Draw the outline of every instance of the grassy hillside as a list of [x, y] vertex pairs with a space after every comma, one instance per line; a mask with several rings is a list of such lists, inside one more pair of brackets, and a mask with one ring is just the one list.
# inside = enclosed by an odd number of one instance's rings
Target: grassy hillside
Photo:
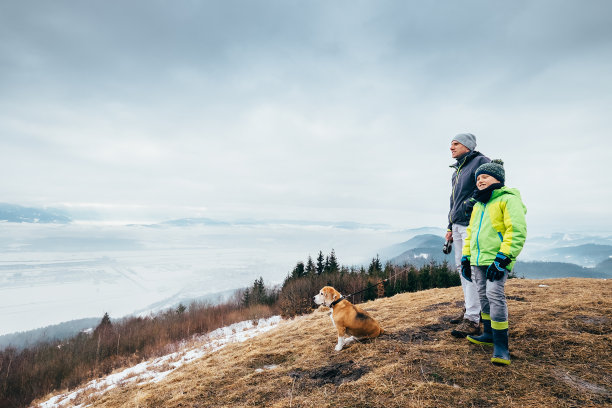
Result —
[[513, 279], [508, 282], [507, 289], [510, 317], [510, 343], [513, 365], [499, 368], [490, 363], [491, 349], [451, 337], [448, 318], [460, 308], [462, 297], [461, 288], [436, 289], [399, 295], [362, 304], [389, 333], [376, 340], [352, 344], [339, 353], [334, 351], [336, 337], [326, 308], [322, 307], [311, 314], [282, 323], [278, 328], [244, 343], [234, 344], [176, 371], [160, 383], [120, 387], [92, 401], [82, 401], [97, 407], [455, 407], [566, 407], [612, 405], [612, 281], [570, 278], [540, 281]]

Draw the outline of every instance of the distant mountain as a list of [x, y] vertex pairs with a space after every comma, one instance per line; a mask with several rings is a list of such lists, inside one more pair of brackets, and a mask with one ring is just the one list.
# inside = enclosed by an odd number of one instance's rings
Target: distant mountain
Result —
[[542, 260], [547, 261], [566, 262], [573, 263], [585, 266], [594, 266], [603, 261], [612, 257], [612, 245], [602, 245], [589, 243], [575, 246], [568, 246], [550, 249], [543, 252], [541, 256]]
[[215, 226], [226, 225], [230, 225], [230, 223], [225, 221], [220, 221], [208, 218], [184, 218], [182, 219], [171, 220], [160, 223], [160, 225], [175, 226], [181, 227], [201, 225], [208, 225]]
[[421, 234], [423, 235], [418, 235], [404, 242], [392, 245], [393, 246], [386, 247], [378, 251], [378, 255], [383, 262], [390, 260], [399, 256], [408, 251], [418, 249], [416, 248], [430, 250], [434, 248], [437, 248], [439, 252], [443, 255], [441, 251], [445, 241], [443, 237], [441, 236], [430, 234]]
[[334, 222], [320, 221], [288, 220], [239, 220], [233, 221], [219, 220], [208, 218], [183, 218], [163, 222], [156, 225], [167, 226], [176, 226], [181, 227], [201, 225], [218, 226], [229, 226], [233, 225], [238, 226], [263, 225], [285, 225], [308, 226], [320, 226], [351, 230], [364, 228], [371, 229], [380, 229], [389, 228], [389, 226], [384, 224], [363, 224], [355, 222], [345, 221]]
[[542, 262], [538, 261], [530, 262], [525, 262], [517, 261], [513, 271], [517, 277], [521, 278], [536, 279], [563, 278], [571, 277], [588, 278], [602, 278], [607, 279], [612, 278], [612, 268], [607, 273], [604, 269], [589, 268], [569, 263], [553, 262]]
[[388, 261], [395, 265], [399, 265], [410, 264], [419, 267], [432, 262], [441, 263], [445, 261], [454, 266], [454, 255], [452, 251], [450, 254], [445, 254], [441, 251], [445, 241], [442, 236], [430, 234], [418, 235], [407, 241], [384, 248], [379, 251], [379, 256], [382, 262]]
[[587, 244], [601, 244], [612, 245], [612, 235], [606, 235], [602, 236], [598, 235], [591, 235], [575, 233], [553, 233], [548, 235], [532, 236], [528, 236], [528, 243], [535, 245], [545, 245], [549, 247], [560, 247], [577, 246]]
[[176, 309], [179, 305], [188, 306], [193, 303], [218, 304], [229, 300], [236, 294], [239, 289], [231, 289], [224, 291], [211, 293], [203, 295], [198, 294], [198, 284], [194, 284], [195, 286], [190, 287], [167, 298], [154, 303], [134, 312], [133, 315], [140, 316], [146, 316], [167, 310]]
[[[536, 252], [532, 251], [532, 255], [527, 261], [521, 256], [517, 262], [514, 271], [517, 277], [537, 279], [568, 277], [597, 278], [612, 278], [612, 245], [601, 245], [591, 243], [551, 248], [547, 246], [561, 243], [584, 242], [589, 240], [602, 239], [601, 237], [572, 236], [571, 238], [557, 233], [554, 237], [545, 238], [537, 237], [534, 240], [544, 247]], [[442, 236], [430, 234], [418, 235], [407, 241], [384, 248], [378, 252], [380, 259], [384, 262], [388, 261], [395, 265], [411, 264], [418, 267], [422, 266], [433, 261], [439, 263], [446, 261], [452, 266], [454, 265], [454, 250], [448, 255], [441, 253], [444, 240]], [[538, 257], [534, 260], [534, 254]], [[541, 244], [549, 243], [545, 246]]]
[[101, 316], [97, 318], [88, 318], [75, 320], [28, 331], [9, 334], [0, 336], [0, 350], [10, 346], [19, 350], [33, 346], [40, 342], [47, 342], [68, 339], [87, 329], [97, 327], [101, 320]]
[[555, 233], [553, 234], [538, 236], [528, 236], [527, 241], [520, 257], [521, 260], [538, 261], [565, 262], [574, 263], [583, 266], [592, 267], [612, 255], [612, 235], [595, 235], [571, 233]]
[[69, 217], [63, 214], [58, 210], [25, 207], [17, 205], [4, 203], [0, 203], [0, 221], [19, 223], [53, 223], [66, 224], [72, 221]]
[[610, 277], [612, 278], [612, 258], [609, 258], [605, 260], [596, 265], [594, 269], [598, 272], [610, 274], [611, 275]]

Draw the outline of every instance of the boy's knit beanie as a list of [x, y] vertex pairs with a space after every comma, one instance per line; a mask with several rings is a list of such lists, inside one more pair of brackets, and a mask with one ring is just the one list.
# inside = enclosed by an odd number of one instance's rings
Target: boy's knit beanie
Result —
[[498, 180], [503, 184], [505, 184], [505, 171], [503, 166], [503, 162], [500, 158], [492, 161], [489, 163], [485, 163], [478, 167], [475, 173], [476, 180], [480, 174], [487, 174], [494, 177]]
[[474, 151], [476, 147], [476, 138], [473, 134], [469, 133], [462, 133], [455, 136], [452, 141], [456, 141], [462, 144], [467, 147], [470, 151]]

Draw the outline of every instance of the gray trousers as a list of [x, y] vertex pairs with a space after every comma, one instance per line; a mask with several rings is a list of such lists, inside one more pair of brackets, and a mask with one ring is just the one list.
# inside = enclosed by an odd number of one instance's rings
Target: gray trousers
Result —
[[[478, 291], [483, 319], [486, 319], [489, 315], [493, 326], [504, 327], [507, 328], [508, 314], [507, 304], [505, 294], [505, 284], [509, 273], [505, 273], [503, 278], [492, 282], [486, 279], [486, 271], [487, 267], [483, 266], [472, 266], [472, 278], [476, 285]], [[495, 325], [493, 322], [502, 323], [502, 326]]]

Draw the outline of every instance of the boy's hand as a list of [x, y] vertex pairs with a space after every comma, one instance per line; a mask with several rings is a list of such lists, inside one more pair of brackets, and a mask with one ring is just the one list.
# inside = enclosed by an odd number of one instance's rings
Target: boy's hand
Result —
[[494, 261], [487, 269], [486, 274], [486, 278], [492, 282], [496, 280], [502, 279], [504, 275], [507, 271], [506, 268], [511, 261], [509, 257], [500, 252], [498, 252]]
[[470, 257], [466, 255], [463, 255], [461, 259], [461, 273], [464, 278], [469, 281], [472, 282], [471, 275], [471, 270]]

